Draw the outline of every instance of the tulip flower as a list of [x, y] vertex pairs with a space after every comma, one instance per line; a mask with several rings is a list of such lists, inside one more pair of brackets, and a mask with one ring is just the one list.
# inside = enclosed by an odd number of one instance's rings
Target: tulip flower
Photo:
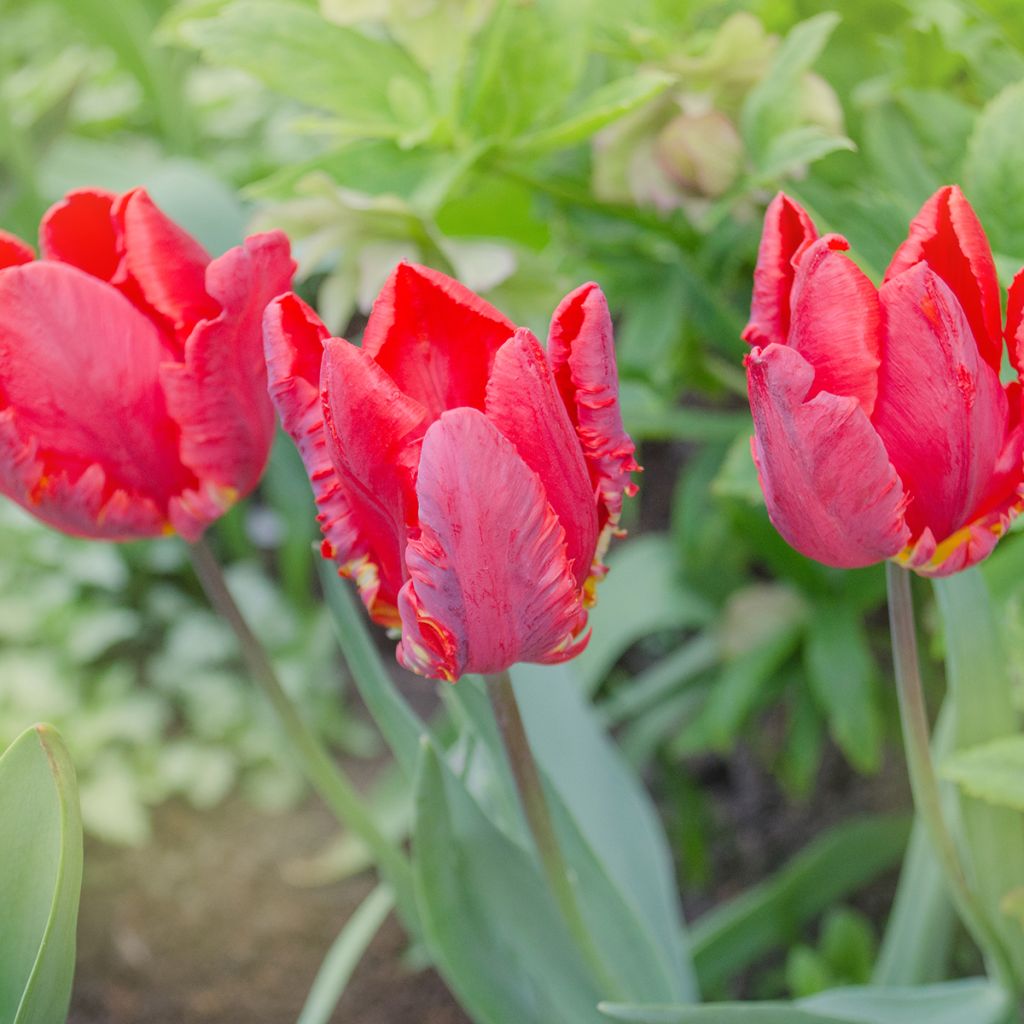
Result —
[[52, 526], [79, 536], [120, 540], [177, 532], [190, 541], [257, 484], [269, 452], [275, 424], [262, 353], [260, 320], [266, 303], [289, 288], [294, 268], [286, 238], [280, 231], [253, 236], [213, 261], [193, 238], [163, 214], [141, 188], [119, 196], [95, 188], [71, 192], [44, 215], [40, 230], [41, 259], [21, 240], [0, 232], [0, 491]]
[[323, 553], [354, 579], [373, 620], [402, 630], [398, 659], [422, 675], [453, 680], [467, 672], [498, 672], [519, 661], [556, 663], [575, 656], [586, 643], [585, 625], [594, 582], [603, 572], [601, 556], [619, 520], [623, 495], [633, 493], [634, 447], [621, 425], [610, 315], [601, 289], [588, 283], [567, 296], [554, 314], [546, 354], [536, 339], [460, 284], [440, 273], [404, 262], [393, 273], [372, 308], [361, 348], [331, 336], [312, 310], [295, 295], [280, 296], [267, 310], [264, 325], [271, 391], [285, 428], [300, 450], [313, 485], [323, 534]]
[[995, 265], [982, 226], [959, 188], [946, 186], [929, 199], [917, 215], [877, 289], [846, 255], [847, 241], [837, 234], [819, 237], [808, 214], [791, 198], [780, 194], [768, 208], [755, 277], [751, 316], [743, 337], [755, 346], [746, 358], [750, 401], [755, 425], [753, 451], [771, 519], [784, 538], [803, 554], [834, 567], [857, 567], [891, 559], [922, 574], [942, 577], [985, 559], [1022, 506], [1022, 432], [1020, 385], [1000, 382], [1005, 340], [1013, 368], [1018, 368], [1023, 339], [1024, 275], [1019, 273], [1011, 288], [1004, 332]]

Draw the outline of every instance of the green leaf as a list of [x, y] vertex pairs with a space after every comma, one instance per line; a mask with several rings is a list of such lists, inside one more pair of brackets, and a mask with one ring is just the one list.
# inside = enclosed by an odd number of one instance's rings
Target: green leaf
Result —
[[[1014, 684], [1003, 648], [1003, 638], [982, 576], [976, 567], [933, 582], [946, 642], [947, 681], [955, 725], [954, 753], [1020, 733], [1019, 719], [1014, 700]], [[961, 797], [961, 834], [966, 853], [966, 871], [1019, 971], [1024, 975], [1024, 927], [1021, 922], [1001, 914], [1001, 905], [1006, 894], [1024, 884], [1024, 821], [1018, 811], [993, 805], [962, 792]]]
[[984, 979], [972, 979], [918, 988], [886, 988], [858, 987], [832, 990], [792, 1003], [736, 1003], [712, 1004], [698, 1007], [652, 1006], [631, 1006], [602, 1003], [600, 1009], [609, 1018], [634, 1024], [925, 1024], [1004, 1024], [1010, 1009], [1010, 999], [1000, 987]]
[[463, 118], [465, 129], [475, 137], [509, 139], [537, 124], [543, 117], [560, 107], [579, 81], [586, 56], [586, 23], [581, 5], [573, 0], [534, 0], [526, 4], [513, 0], [499, 0], [497, 9], [475, 42], [463, 89]]
[[819, 57], [841, 17], [834, 12], [825, 12], [801, 22], [791, 29], [776, 54], [769, 72], [747, 96], [742, 107], [740, 124], [743, 137], [759, 169], [771, 149], [773, 140], [798, 126], [799, 110], [796, 98], [803, 76]]
[[594, 1024], [602, 1019], [596, 1009], [598, 994], [557, 911], [534, 860], [491, 822], [462, 783], [443, 763], [431, 741], [423, 741], [416, 779], [414, 857], [417, 894], [425, 940], [442, 974], [472, 1018], [482, 1024], [550, 1024], [555, 1020]]
[[[671, 852], [658, 814], [647, 792], [599, 724], [597, 713], [583, 696], [569, 666], [518, 665], [512, 670], [515, 690], [533, 751], [547, 779], [616, 889], [653, 939], [652, 961], [661, 961], [675, 999], [697, 999], [697, 988], [681, 914]], [[590, 892], [580, 881], [580, 892]]]
[[635, 110], [661, 94], [676, 81], [675, 77], [656, 71], [640, 71], [626, 77], [607, 83], [593, 92], [563, 120], [514, 140], [510, 148], [519, 154], [537, 155], [587, 141], [600, 129]]
[[985, 226], [995, 251], [1019, 259], [1024, 255], [1024, 199], [1020, 187], [1021, 168], [1024, 164], [1024, 135], [1021, 131], [1020, 111], [1024, 105], [1024, 80], [1007, 87], [987, 105], [978, 120], [970, 141], [964, 171], [964, 181], [967, 193]]
[[371, 137], [402, 138], [421, 130], [430, 117], [429, 84], [424, 73], [401, 48], [390, 42], [329, 22], [314, 11], [292, 3], [269, 0], [238, 0], [212, 13], [200, 9], [194, 19], [175, 23], [177, 36], [200, 51], [211, 63], [244, 69], [274, 90], [289, 97], [336, 115], [347, 133]]
[[834, 134], [819, 125], [801, 125], [783, 132], [771, 138], [758, 163], [758, 178], [771, 181], [785, 176], [839, 150], [853, 151], [856, 147], [853, 142], [844, 136]]
[[969, 795], [994, 805], [1024, 811], [1024, 735], [1014, 735], [958, 751], [941, 765], [941, 775], [957, 783]]
[[733, 440], [739, 434], [750, 429], [749, 413], [710, 409], [693, 409], [680, 406], [668, 401], [647, 384], [633, 380], [624, 380], [620, 389], [620, 400], [625, 424], [631, 435], [638, 440], [675, 440], [709, 442]]
[[328, 952], [315, 978], [296, 1024], [328, 1024], [356, 967], [394, 905], [394, 895], [386, 885], [378, 885], [360, 905], [347, 922]]
[[0, 899], [0, 1020], [18, 1024], [61, 1024], [66, 1018], [75, 965], [76, 929], [82, 871], [82, 830], [73, 765], [58, 732], [42, 724], [23, 733], [0, 759]]
[[[598, 586], [598, 602], [589, 616], [593, 634], [587, 648], [574, 662], [575, 674], [587, 692], [593, 692], [624, 651], [642, 637], [661, 630], [704, 626], [712, 619], [712, 609], [702, 598], [683, 584], [677, 576], [675, 555], [671, 538], [666, 535], [649, 534], [644, 537], [629, 541], [614, 549], [608, 560], [611, 572]], [[643, 598], [637, 599], [637, 580], [643, 580]]]
[[854, 766], [863, 773], [877, 770], [881, 761], [883, 733], [881, 716], [876, 689], [875, 667], [859, 611], [848, 604], [834, 602], [823, 606], [809, 619], [804, 650], [806, 671], [815, 699], [828, 720], [831, 734]]
[[902, 988], [858, 987], [834, 990], [799, 1001], [802, 1008], [829, 1015], [852, 1024], [973, 1024], [1004, 1024], [1010, 1009], [1010, 998], [1000, 986], [983, 979], [970, 979], [927, 986]]
[[712, 911], [691, 926], [692, 948], [702, 989], [715, 990], [763, 956], [793, 940], [807, 923], [831, 904], [849, 896], [898, 862], [907, 842], [908, 824], [904, 818], [877, 817], [851, 821], [835, 827], [800, 853], [775, 876]]

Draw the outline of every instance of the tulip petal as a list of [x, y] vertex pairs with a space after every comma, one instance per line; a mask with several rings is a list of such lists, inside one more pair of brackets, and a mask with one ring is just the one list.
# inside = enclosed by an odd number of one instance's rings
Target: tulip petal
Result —
[[217, 300], [207, 292], [206, 271], [211, 259], [199, 243], [159, 209], [143, 188], [136, 188], [115, 200], [112, 214], [118, 233], [121, 263], [111, 280], [145, 311], [164, 322], [182, 343], [201, 319], [217, 317], [218, 310]]
[[124, 537], [154, 533], [153, 508], [165, 523], [170, 499], [197, 482], [178, 457], [179, 429], [167, 412], [158, 377], [159, 364], [167, 357], [164, 338], [117, 290], [69, 265], [43, 260], [0, 271], [0, 408], [7, 417], [3, 482], [9, 496], [29, 508], [64, 528], [59, 495], [68, 499], [67, 530], [91, 536]]
[[753, 345], [765, 346], [772, 343], [786, 344], [790, 328], [790, 297], [795, 275], [794, 266], [802, 252], [819, 237], [812, 220], [799, 203], [783, 193], [778, 193], [767, 208], [755, 272], [750, 319], [742, 335], [743, 339]]
[[364, 335], [363, 348], [391, 377], [400, 389], [426, 407], [433, 420], [447, 409], [466, 406], [484, 409], [486, 383], [496, 350], [515, 332], [515, 325], [478, 296], [453, 279], [429, 268], [403, 262], [392, 273], [374, 304]]
[[590, 574], [598, 537], [596, 505], [587, 467], [580, 444], [559, 393], [547, 359], [535, 335], [522, 328], [498, 351], [487, 387], [486, 415], [513, 444], [522, 460], [541, 478], [547, 499], [558, 516], [566, 535], [567, 552], [578, 586], [582, 587]]
[[34, 260], [35, 254], [32, 247], [13, 234], [0, 230], [0, 269], [24, 264]]
[[877, 291], [867, 277], [843, 253], [848, 247], [846, 240], [836, 235], [828, 235], [808, 245], [797, 266], [792, 287], [791, 306], [792, 312], [788, 343], [814, 367], [815, 375], [811, 397], [819, 391], [856, 398], [868, 416], [872, 413], [877, 393], [877, 373], [880, 362], [880, 312]]
[[919, 263], [884, 284], [880, 292], [883, 320], [884, 341], [878, 398], [873, 421], [910, 496], [907, 518], [915, 536], [928, 527], [940, 542], [967, 523], [973, 510], [986, 498], [1006, 440], [1009, 422], [1007, 398], [996, 373], [980, 356], [963, 311], [949, 287], [926, 263]]
[[392, 623], [400, 589], [405, 579], [404, 553], [410, 527], [416, 523], [415, 472], [420, 443], [430, 419], [425, 407], [401, 392], [389, 375], [363, 350], [343, 340], [328, 337], [325, 342], [321, 387], [327, 451], [348, 503], [351, 522], [365, 544], [371, 566], [361, 586], [377, 587], [370, 611]]
[[1024, 268], [1015, 275], [1009, 290], [1007, 308], [1005, 340], [1008, 348], [1012, 364], [1019, 370], [1024, 366]]
[[217, 311], [213, 318], [200, 321], [186, 341], [182, 361], [165, 364], [161, 373], [170, 413], [181, 426], [181, 460], [192, 469], [221, 513], [255, 486], [262, 474], [273, 438], [275, 413], [267, 393], [267, 374], [261, 331], [263, 313], [269, 301], [289, 289], [295, 266], [290, 256], [288, 238], [280, 231], [251, 236], [208, 265], [204, 295], [208, 292]]
[[360, 593], [372, 617], [388, 625], [400, 624], [392, 601], [390, 615], [383, 615], [379, 600], [379, 574], [371, 563], [368, 550], [328, 452], [320, 390], [320, 380], [324, 349], [329, 332], [312, 309], [292, 292], [269, 303], [264, 318], [264, 336], [270, 392], [284, 428], [298, 448], [310, 479], [318, 512], [317, 517], [324, 539], [321, 550], [323, 557], [337, 561], [341, 575], [354, 577], [360, 583]]
[[548, 340], [548, 355], [561, 395], [578, 434], [599, 502], [599, 527], [602, 535], [598, 548], [599, 560], [620, 518], [623, 495], [633, 495], [637, 489], [629, 475], [640, 469], [634, 457], [635, 446], [624, 429], [618, 399], [618, 383], [611, 318], [604, 294], [596, 284], [588, 282], [564, 298], [553, 315]]
[[40, 227], [40, 245], [42, 258], [68, 263], [103, 281], [111, 281], [120, 262], [119, 244], [111, 209], [117, 198], [115, 194], [101, 189], [86, 188], [72, 191], [50, 208], [43, 217]]
[[897, 554], [911, 539], [903, 514], [905, 503], [903, 487], [881, 441], [856, 398], [819, 391], [808, 400], [814, 381], [814, 370], [801, 355], [788, 346], [772, 344], [763, 349], [755, 348], [747, 357], [748, 389], [755, 426], [753, 453], [770, 518], [784, 539], [801, 553], [828, 565], [844, 568], [864, 567]]
[[527, 467], [512, 445], [483, 414], [472, 408], [449, 411], [431, 426], [423, 441], [417, 486], [420, 534], [409, 542], [406, 555], [410, 578], [398, 598], [404, 627], [398, 658], [405, 667], [431, 677], [454, 680], [467, 672], [498, 672], [520, 661], [548, 663], [566, 660], [580, 652], [587, 639], [577, 640], [586, 618], [566, 554], [564, 530], [547, 500], [540, 479]]
[[907, 240], [898, 248], [886, 272], [884, 282], [890, 281], [917, 263], [924, 261], [945, 283], [959, 301], [982, 356], [998, 373], [1002, 363], [1002, 343], [1000, 291], [994, 260], [984, 231], [973, 209], [957, 186], [946, 186], [928, 199], [910, 225]]

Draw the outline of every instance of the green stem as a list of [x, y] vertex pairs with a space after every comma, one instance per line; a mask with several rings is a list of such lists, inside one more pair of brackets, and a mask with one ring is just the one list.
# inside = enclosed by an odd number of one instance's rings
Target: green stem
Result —
[[891, 561], [886, 563], [886, 573], [894, 664], [902, 727], [911, 784], [916, 810], [928, 833], [958, 913], [976, 943], [992, 960], [1000, 981], [1012, 991], [1016, 989], [1013, 970], [1002, 942], [967, 882], [953, 837], [946, 824], [939, 785], [932, 761], [930, 731], [919, 666], [910, 573]]
[[561, 852], [536, 762], [533, 756], [509, 673], [504, 671], [486, 676], [487, 689], [528, 827], [533, 838], [548, 885], [567, 927], [607, 998], [617, 998], [618, 986], [612, 978], [582, 916], [573, 883], [573, 876]]
[[272, 706], [287, 736], [293, 753], [305, 774], [340, 822], [355, 832], [371, 851], [382, 873], [395, 889], [400, 906], [412, 908], [414, 904], [411, 868], [403, 853], [384, 836], [357, 791], [336, 763], [330, 758], [319, 739], [302, 718], [282, 687], [265, 648], [250, 628], [229, 590], [219, 562], [206, 542], [202, 539], [188, 546], [194, 569], [212, 605], [231, 627], [237, 638], [250, 673]]

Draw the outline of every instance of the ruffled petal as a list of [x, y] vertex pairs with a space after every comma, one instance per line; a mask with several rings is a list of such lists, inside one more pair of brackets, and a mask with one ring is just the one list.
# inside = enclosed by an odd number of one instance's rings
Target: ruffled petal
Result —
[[336, 561], [341, 574], [357, 579], [362, 597], [374, 619], [388, 625], [399, 625], [393, 601], [387, 614], [379, 601], [379, 576], [328, 452], [320, 390], [320, 381], [325, 342], [330, 335], [314, 311], [296, 295], [289, 293], [272, 302], [266, 309], [263, 328], [270, 392], [284, 428], [298, 448], [310, 479], [318, 512], [317, 517], [324, 539], [321, 550], [324, 557]]
[[364, 334], [363, 347], [392, 378], [400, 389], [426, 407], [433, 420], [447, 409], [466, 406], [484, 409], [486, 384], [496, 350], [515, 332], [515, 325], [481, 298], [448, 276], [425, 267], [403, 262], [394, 270], [375, 302]]
[[111, 280], [145, 311], [164, 324], [182, 343], [200, 320], [217, 316], [219, 310], [216, 298], [207, 291], [206, 271], [211, 259], [199, 243], [158, 208], [143, 188], [137, 188], [119, 197], [114, 203], [112, 215], [117, 232], [121, 261]]
[[819, 237], [813, 223], [801, 204], [780, 192], [767, 207], [755, 272], [750, 319], [742, 335], [743, 339], [753, 345], [786, 344], [790, 326], [790, 296], [795, 274], [794, 265], [803, 251]]
[[868, 417], [872, 413], [878, 389], [877, 373], [880, 363], [880, 311], [877, 291], [867, 277], [842, 252], [848, 248], [846, 240], [836, 235], [829, 235], [812, 243], [801, 256], [792, 287], [792, 316], [787, 343], [813, 366], [815, 373], [813, 388], [808, 398], [820, 391], [856, 398]]
[[125, 537], [160, 533], [166, 524], [169, 500], [197, 482], [178, 457], [179, 430], [168, 414], [158, 376], [159, 365], [166, 356], [165, 339], [118, 291], [73, 267], [58, 262], [40, 261], [0, 271], [0, 407], [7, 419], [6, 459], [3, 476], [8, 495], [67, 531], [90, 536]]
[[898, 248], [886, 272], [884, 281], [888, 282], [919, 262], [924, 261], [945, 283], [958, 299], [983, 359], [999, 373], [1002, 363], [1002, 341], [1000, 291], [994, 260], [984, 231], [973, 209], [957, 186], [947, 186], [936, 192], [924, 205], [910, 226], [907, 240]]
[[926, 263], [919, 263], [884, 284], [880, 292], [884, 337], [879, 389], [873, 422], [910, 497], [906, 518], [916, 537], [928, 526], [940, 543], [969, 522], [973, 510], [987, 499], [1006, 441], [1010, 421], [1007, 399], [995, 370], [981, 358], [964, 313], [951, 289]]
[[567, 552], [578, 586], [582, 587], [590, 574], [598, 537], [597, 511], [587, 467], [580, 444], [559, 393], [550, 367], [537, 339], [528, 330], [520, 329], [498, 352], [487, 388], [486, 415], [513, 444], [522, 460], [540, 477], [547, 498], [565, 530]]
[[416, 523], [415, 475], [420, 443], [430, 419], [425, 407], [402, 393], [388, 374], [363, 350], [341, 339], [327, 338], [320, 384], [328, 453], [349, 505], [349, 519], [365, 546], [374, 574], [362, 583], [376, 589], [368, 606], [378, 621], [393, 622], [399, 591], [405, 579], [404, 552], [410, 527]]
[[1024, 268], [1015, 275], [1009, 290], [1007, 309], [1005, 338], [1012, 363], [1019, 372], [1024, 363]]
[[566, 660], [580, 652], [587, 638], [577, 639], [587, 619], [566, 554], [564, 531], [546, 498], [541, 482], [492, 423], [476, 409], [459, 409], [446, 413], [430, 427], [423, 442], [417, 486], [420, 534], [409, 542], [406, 556], [410, 577], [398, 600], [404, 628], [397, 658], [405, 667], [424, 675], [453, 681], [468, 672], [499, 672], [520, 661], [548, 663]]
[[7, 232], [0, 230], [0, 269], [12, 266], [18, 266], [33, 261], [35, 257], [33, 248], [16, 236]]
[[617, 528], [624, 494], [631, 495], [637, 491], [629, 476], [640, 468], [634, 457], [635, 447], [624, 428], [618, 398], [618, 382], [611, 317], [604, 294], [595, 283], [587, 283], [567, 295], [556, 309], [551, 323], [548, 342], [548, 356], [562, 397], [581, 442], [599, 504], [599, 528], [602, 534], [598, 547], [598, 560], [602, 556], [610, 535]]
[[763, 349], [755, 348], [747, 357], [748, 389], [755, 427], [753, 453], [770, 518], [784, 539], [800, 552], [827, 565], [848, 569], [877, 563], [900, 552], [911, 541], [904, 515], [905, 499], [902, 483], [868, 417], [855, 398], [819, 392], [807, 400], [814, 383], [814, 370], [800, 354], [787, 346], [772, 344]]
[[273, 440], [274, 413], [267, 391], [267, 374], [262, 337], [262, 316], [269, 301], [289, 289], [295, 268], [285, 234], [275, 231], [250, 237], [208, 265], [205, 287], [219, 312], [211, 319], [200, 321], [186, 341], [183, 361], [165, 364], [161, 373], [170, 412], [181, 428], [181, 458], [203, 484], [204, 490], [223, 511], [258, 484]]
[[120, 262], [120, 253], [112, 209], [117, 198], [114, 193], [94, 188], [73, 190], [50, 208], [43, 217], [40, 227], [40, 245], [42, 258], [68, 263], [103, 281], [111, 281]]

